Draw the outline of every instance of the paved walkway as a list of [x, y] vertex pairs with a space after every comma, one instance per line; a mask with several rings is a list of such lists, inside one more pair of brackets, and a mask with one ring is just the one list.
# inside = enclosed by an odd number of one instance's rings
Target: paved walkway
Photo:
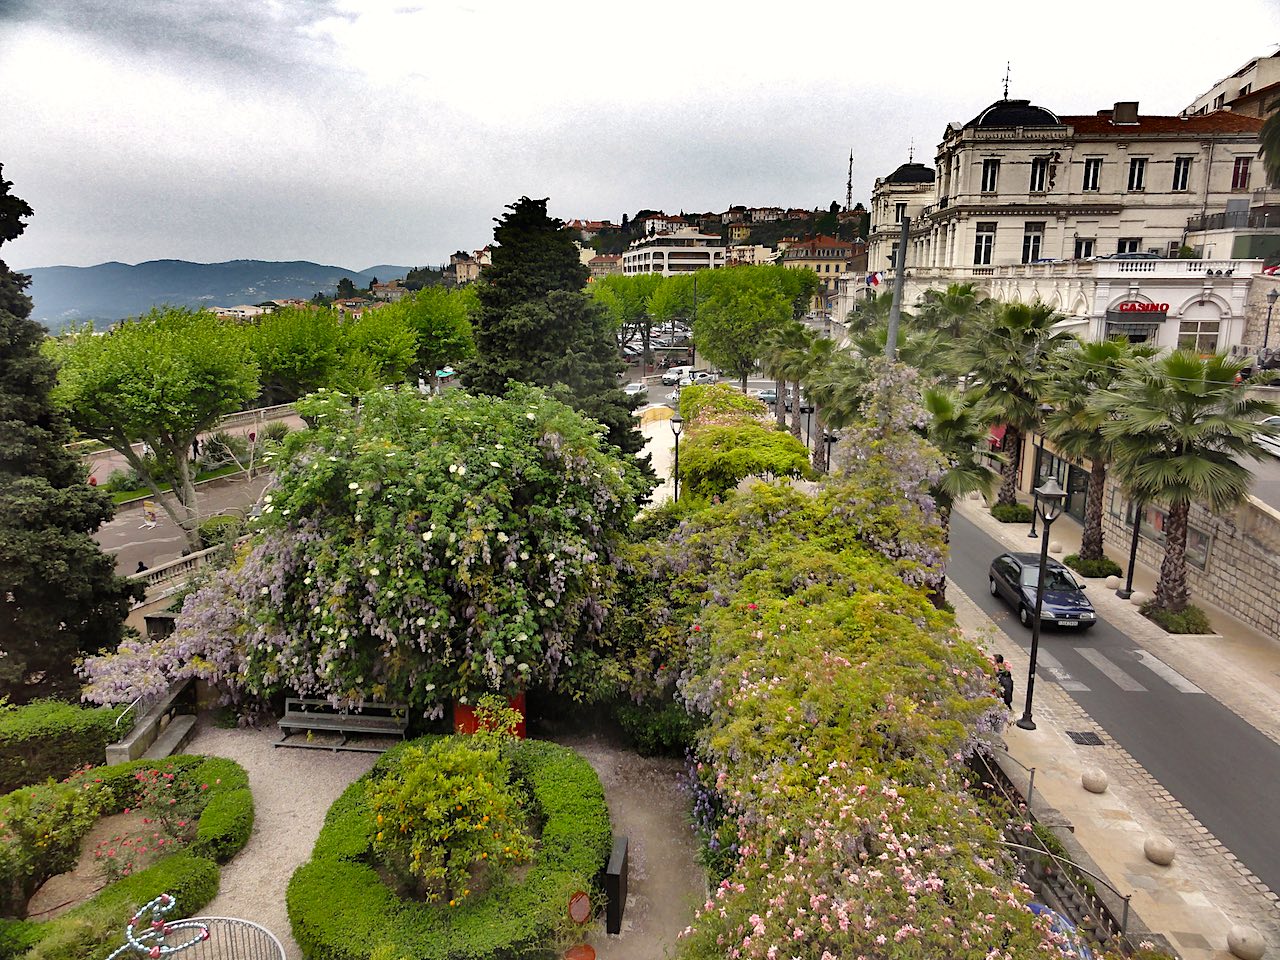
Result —
[[[1280, 950], [1280, 921], [1276, 893], [1269, 890], [1115, 741], [1104, 735], [1104, 746], [1077, 746], [1066, 735], [1066, 731], [1097, 728], [1079, 705], [1043, 671], [1036, 684], [1035, 732], [1011, 726], [1005, 736], [1013, 758], [1036, 770], [1035, 792], [1073, 823], [1075, 838], [1122, 893], [1133, 892], [1133, 908], [1149, 928], [1165, 935], [1186, 960], [1219, 960], [1226, 957], [1226, 933], [1235, 924], [1251, 925], [1265, 937], [1271, 955]], [[1221, 637], [1176, 637], [1167, 635], [1097, 580], [1089, 595], [1101, 616], [1274, 741], [1280, 742], [1280, 645], [1215, 610], [1209, 613]], [[1001, 652], [1014, 666], [1017, 707], [1025, 693], [1017, 667], [1026, 661], [1025, 652], [961, 591], [949, 585], [947, 598], [955, 604], [959, 626], [992, 653]], [[978, 502], [966, 501], [959, 506], [960, 513], [1010, 549], [1033, 549], [1039, 542], [1026, 538], [1024, 526], [999, 524]], [[1160, 867], [1146, 860], [1142, 843], [1153, 833], [1172, 838], [1178, 850], [1172, 866]], [[1105, 770], [1111, 786], [1103, 795], [1088, 794], [1079, 783], [1082, 771], [1091, 765]], [[1052, 531], [1064, 554], [1074, 552], [1079, 542], [1079, 526], [1059, 520]], [[1148, 591], [1154, 585], [1155, 571], [1138, 569], [1134, 587]], [[1222, 790], [1248, 789], [1248, 771], [1241, 771], [1240, 782], [1220, 785]]]

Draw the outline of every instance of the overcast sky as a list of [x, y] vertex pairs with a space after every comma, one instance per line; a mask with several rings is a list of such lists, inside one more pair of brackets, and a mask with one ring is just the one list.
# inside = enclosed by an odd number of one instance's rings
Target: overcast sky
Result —
[[344, 0], [0, 0], [0, 164], [37, 216], [4, 256], [15, 267], [175, 258], [212, 262], [236, 258], [303, 259], [357, 269], [381, 263], [428, 265], [491, 240], [492, 218], [520, 195], [550, 198], [553, 215], [617, 220], [641, 207], [719, 211], [733, 203], [813, 207], [844, 199], [848, 152], [854, 150], [854, 196], [866, 202], [874, 179], [905, 161], [913, 138], [916, 158], [929, 164], [947, 122], [969, 120], [1000, 95], [1006, 61], [1012, 61], [1010, 92], [1061, 113], [1091, 113], [1118, 100], [1139, 99], [1142, 113], [1175, 113], [1219, 79], [1280, 42], [1280, 2], [1235, 0], [1228, 4], [1078, 0], [1068, 3], [982, 2], [626, 2], [554, 0], [469, 0], [465, 3]]

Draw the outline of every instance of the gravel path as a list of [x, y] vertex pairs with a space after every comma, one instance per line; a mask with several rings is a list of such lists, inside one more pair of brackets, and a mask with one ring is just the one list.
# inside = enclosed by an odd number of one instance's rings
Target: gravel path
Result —
[[[262, 924], [280, 939], [290, 960], [303, 960], [292, 937], [285, 906], [285, 888], [294, 870], [308, 859], [329, 807], [350, 783], [369, 770], [376, 759], [376, 754], [273, 747], [278, 730], [219, 729], [203, 722], [188, 751], [230, 758], [245, 766], [255, 801], [255, 827], [247, 846], [222, 870], [220, 892], [202, 914], [238, 917]], [[704, 874], [695, 861], [695, 849], [687, 818], [688, 802], [678, 783], [683, 764], [667, 759], [638, 757], [610, 735], [586, 734], [554, 738], [582, 754], [596, 770], [604, 786], [615, 833], [629, 837], [630, 881], [622, 935], [605, 935], [602, 916], [586, 937], [602, 960], [659, 960], [673, 953], [678, 933], [688, 925], [706, 893]]]
[[369, 770], [378, 757], [373, 753], [274, 748], [271, 744], [280, 737], [278, 729], [221, 729], [210, 725], [202, 726], [188, 748], [189, 752], [227, 757], [238, 762], [247, 770], [255, 805], [255, 826], [247, 846], [222, 869], [219, 895], [203, 910], [204, 915], [237, 917], [256, 922], [274, 933], [285, 947], [288, 960], [302, 960], [302, 954], [291, 933], [285, 906], [285, 888], [295, 869], [308, 859], [328, 809], [350, 783]]

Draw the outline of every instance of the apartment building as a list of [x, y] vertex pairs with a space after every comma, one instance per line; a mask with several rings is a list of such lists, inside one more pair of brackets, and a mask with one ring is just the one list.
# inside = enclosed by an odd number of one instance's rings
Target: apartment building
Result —
[[1264, 119], [1271, 112], [1280, 108], [1280, 50], [1270, 56], [1253, 58], [1230, 76], [1220, 80], [1183, 110], [1183, 115], [1199, 115], [1221, 110]]
[[718, 237], [700, 233], [691, 227], [668, 234], [658, 234], [633, 242], [622, 256], [624, 274], [656, 273], [666, 276], [723, 267], [726, 261], [725, 241]]

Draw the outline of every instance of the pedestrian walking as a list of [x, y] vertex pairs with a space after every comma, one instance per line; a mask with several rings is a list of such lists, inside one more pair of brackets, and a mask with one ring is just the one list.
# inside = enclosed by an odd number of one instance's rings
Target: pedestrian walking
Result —
[[1013, 689], [1013, 681], [1011, 673], [1001, 654], [995, 654], [996, 678], [1000, 691], [1001, 698], [1009, 709], [1012, 709]]

